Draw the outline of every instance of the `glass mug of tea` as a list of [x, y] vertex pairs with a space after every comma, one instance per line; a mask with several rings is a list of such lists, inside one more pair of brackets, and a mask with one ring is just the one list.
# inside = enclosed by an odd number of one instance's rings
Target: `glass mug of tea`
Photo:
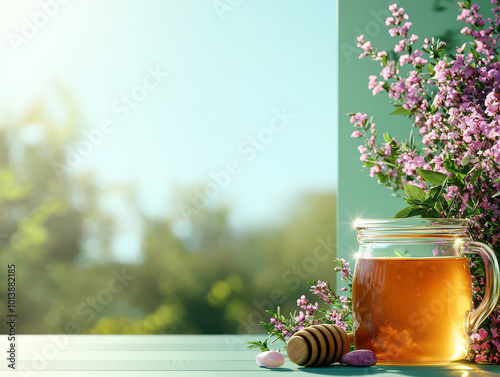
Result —
[[[467, 355], [470, 336], [494, 308], [499, 297], [499, 268], [494, 252], [484, 243], [467, 241], [467, 220], [457, 219], [378, 219], [356, 220], [359, 246], [352, 285], [353, 327], [356, 349], [371, 349], [382, 363], [436, 363], [464, 359]], [[473, 308], [471, 275], [466, 254], [479, 254], [484, 261], [486, 292], [478, 308]]]

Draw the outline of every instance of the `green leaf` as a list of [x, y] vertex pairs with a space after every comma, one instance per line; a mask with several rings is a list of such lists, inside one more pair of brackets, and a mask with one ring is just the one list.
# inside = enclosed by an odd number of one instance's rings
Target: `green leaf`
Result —
[[251, 349], [260, 347], [262, 343], [257, 341], [250, 341], [246, 343], [248, 343], [248, 345], [244, 348], [248, 349]]
[[386, 143], [391, 143], [392, 139], [389, 134], [390, 133], [385, 133], [384, 132], [383, 137]]
[[430, 196], [429, 205], [430, 205], [437, 208], [434, 204], [438, 204], [439, 207], [439, 201], [440, 197], [443, 201], [445, 199], [441, 196], [446, 186], [447, 180], [449, 178], [445, 179], [445, 180], [442, 185], [435, 186], [430, 189], [429, 192]]
[[447, 156], [447, 158], [443, 160], [443, 165], [446, 170], [451, 173], [456, 173], [459, 171], [458, 168], [454, 162]]
[[404, 184], [404, 190], [408, 198], [415, 200], [419, 202], [424, 202], [426, 197], [426, 195], [424, 191], [419, 187], [409, 184]]
[[425, 213], [425, 207], [419, 206], [408, 206], [410, 207], [406, 207], [397, 213], [394, 217], [395, 218], [406, 218], [421, 215]]
[[463, 166], [467, 165], [467, 164], [469, 161], [471, 157], [472, 156], [468, 155], [466, 157], [465, 155], [461, 162], [462, 167]]
[[409, 139], [409, 146], [410, 150], [413, 150], [414, 148], [414, 136], [413, 129], [411, 129]]
[[378, 172], [377, 175], [378, 179], [378, 183], [380, 184], [384, 184], [388, 181], [388, 177], [387, 174], [381, 173], [383, 172]]
[[366, 161], [363, 162], [363, 166], [368, 167], [372, 167], [376, 165], [377, 165], [377, 161], [375, 159], [371, 158], [367, 158]]
[[417, 168], [417, 171], [424, 181], [434, 186], [441, 185], [445, 182], [444, 181], [448, 178], [448, 176], [442, 173]]
[[[471, 180], [474, 181], [482, 174], [482, 170], [481, 169], [477, 169], [473, 175], [472, 176]], [[496, 181], [500, 181], [500, 179], [496, 179], [498, 180], [494, 180]]]
[[388, 56], [387, 55], [383, 55], [382, 58], [381, 62], [384, 67], [386, 66], [388, 60]]
[[363, 164], [364, 167], [372, 167], [376, 165], [377, 164], [369, 161], [364, 161]]
[[429, 63], [427, 66], [428, 69], [430, 74], [432, 75], [430, 76], [434, 76], [435, 71], [434, 70], [433, 66]]
[[404, 115], [408, 116], [412, 115], [412, 114], [411, 110], [407, 110], [402, 107], [398, 107], [397, 109], [390, 113], [390, 115]]
[[267, 338], [266, 341], [262, 342], [258, 341], [252, 341], [246, 342], [249, 344], [244, 348], [247, 349], [260, 348], [260, 349], [262, 352], [267, 351], [269, 351], [269, 349], [267, 345]]
[[479, 268], [475, 270], [475, 276], [484, 276], [485, 274], [485, 272], [483, 268]]

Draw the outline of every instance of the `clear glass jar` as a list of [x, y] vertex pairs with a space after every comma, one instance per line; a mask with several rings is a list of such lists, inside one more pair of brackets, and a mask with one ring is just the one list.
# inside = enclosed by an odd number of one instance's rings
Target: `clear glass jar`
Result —
[[[457, 219], [375, 219], [357, 220], [359, 250], [357, 257], [352, 288], [354, 336], [356, 349], [370, 349], [376, 353], [380, 361], [402, 363], [432, 363], [463, 359], [467, 354], [470, 336], [494, 308], [499, 296], [498, 265], [494, 252], [486, 245], [478, 242], [468, 241], [467, 220]], [[478, 254], [483, 258], [485, 266], [486, 292], [482, 302], [476, 309], [472, 309], [472, 286], [467, 254]]]

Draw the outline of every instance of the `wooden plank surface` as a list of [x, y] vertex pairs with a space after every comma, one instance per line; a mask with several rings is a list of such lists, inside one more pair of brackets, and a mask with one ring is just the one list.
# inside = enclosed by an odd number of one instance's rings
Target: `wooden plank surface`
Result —
[[259, 350], [244, 350], [246, 341], [258, 339], [258, 336], [238, 335], [71, 335], [22, 335], [17, 337], [16, 350], [16, 372], [9, 369], [5, 357], [0, 367], [0, 376], [7, 375], [54, 377], [102, 376], [107, 377], [160, 376], [199, 377], [223, 376], [281, 376], [286, 375], [295, 376], [320, 375], [363, 376], [370, 375], [383, 377], [410, 376], [443, 377], [447, 376], [464, 377], [483, 376], [487, 377], [500, 376], [500, 366], [483, 366], [465, 362], [458, 362], [435, 366], [384, 366], [380, 365], [370, 368], [354, 368], [337, 365], [320, 368], [306, 368], [298, 367], [287, 360], [283, 367], [274, 369], [261, 368], [254, 362]]

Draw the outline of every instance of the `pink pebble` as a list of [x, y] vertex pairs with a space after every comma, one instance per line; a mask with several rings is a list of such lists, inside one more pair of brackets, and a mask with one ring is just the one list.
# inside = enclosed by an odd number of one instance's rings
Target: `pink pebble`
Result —
[[278, 367], [282, 366], [285, 362], [285, 358], [284, 357], [280, 352], [274, 351], [266, 351], [261, 353], [256, 356], [256, 361], [258, 365], [265, 367], [271, 368]]
[[375, 365], [377, 362], [377, 356], [372, 351], [368, 350], [356, 350], [346, 354], [342, 357], [341, 362], [345, 364], [350, 366], [363, 367], [367, 367]]

